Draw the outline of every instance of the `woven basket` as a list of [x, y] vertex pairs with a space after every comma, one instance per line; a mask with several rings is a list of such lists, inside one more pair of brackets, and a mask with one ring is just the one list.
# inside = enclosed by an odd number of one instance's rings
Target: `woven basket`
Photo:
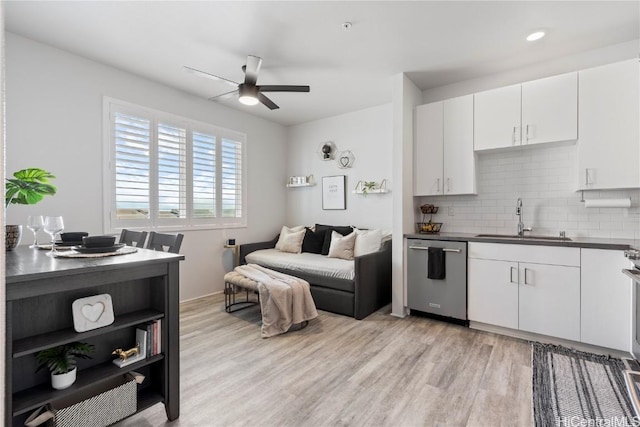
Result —
[[[54, 416], [46, 421], [47, 427], [105, 427], [113, 424], [137, 412], [137, 382], [132, 375], [126, 374], [108, 381], [102, 382], [96, 386], [83, 391], [81, 396], [75, 395], [71, 398], [54, 401], [34, 413], [32, 417], [37, 416], [38, 412], [46, 411]], [[38, 422], [31, 424], [24, 425], [38, 425]]]

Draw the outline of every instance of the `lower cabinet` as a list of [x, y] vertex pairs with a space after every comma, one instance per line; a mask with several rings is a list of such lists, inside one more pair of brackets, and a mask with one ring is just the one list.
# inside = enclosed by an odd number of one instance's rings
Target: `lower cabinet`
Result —
[[630, 262], [624, 257], [623, 250], [581, 249], [581, 341], [589, 344], [626, 351], [630, 351], [631, 339], [632, 305], [632, 286], [631, 279], [621, 273], [621, 269], [630, 268]]
[[[524, 245], [490, 244], [469, 242], [468, 275], [468, 320], [572, 340], [580, 341], [580, 248], [545, 247]], [[535, 263], [525, 261], [535, 260]]]

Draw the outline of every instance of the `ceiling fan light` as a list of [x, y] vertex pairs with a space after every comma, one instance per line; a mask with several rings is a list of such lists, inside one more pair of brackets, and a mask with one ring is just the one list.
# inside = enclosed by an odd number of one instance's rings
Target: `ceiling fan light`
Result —
[[259, 103], [258, 96], [259, 92], [258, 87], [253, 85], [239, 84], [239, 101], [245, 105], [255, 105]]
[[256, 98], [252, 96], [246, 95], [242, 96], [240, 96], [239, 99], [240, 102], [245, 105], [254, 105], [258, 104], [259, 100]]

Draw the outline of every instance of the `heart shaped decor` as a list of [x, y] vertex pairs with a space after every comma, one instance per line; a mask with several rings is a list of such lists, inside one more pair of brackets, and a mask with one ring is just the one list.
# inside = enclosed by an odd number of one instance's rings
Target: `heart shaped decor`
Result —
[[340, 157], [340, 162], [342, 166], [346, 168], [349, 164], [350, 160], [349, 157], [345, 156], [341, 156], [343, 157]]
[[92, 322], [96, 322], [102, 315], [105, 309], [103, 302], [98, 302], [92, 305], [88, 304], [82, 306], [81, 311], [85, 318]]

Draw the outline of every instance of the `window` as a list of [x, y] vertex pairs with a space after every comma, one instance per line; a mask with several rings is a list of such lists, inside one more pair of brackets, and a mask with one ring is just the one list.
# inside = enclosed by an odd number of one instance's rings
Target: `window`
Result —
[[105, 98], [106, 159], [105, 190], [105, 225], [108, 230], [113, 231], [119, 228], [143, 228], [172, 227], [178, 229], [193, 227], [237, 227], [246, 225], [244, 179], [244, 152], [246, 145], [246, 136], [240, 133], [184, 118]]

